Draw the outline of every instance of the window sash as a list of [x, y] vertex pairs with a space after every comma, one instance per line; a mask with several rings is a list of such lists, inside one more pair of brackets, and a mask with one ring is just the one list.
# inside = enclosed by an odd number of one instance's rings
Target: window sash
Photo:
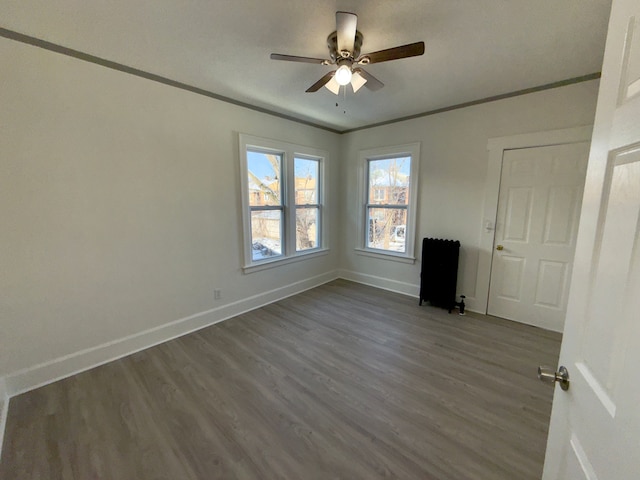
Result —
[[[412, 173], [412, 155], [400, 153], [396, 155], [387, 156], [380, 158], [368, 158], [366, 162], [366, 175], [367, 193], [366, 202], [380, 202], [384, 204], [408, 205], [407, 190], [410, 193], [412, 186], [411, 171]], [[382, 184], [372, 180], [372, 175], [376, 172], [384, 172], [389, 174], [382, 179], [378, 178], [378, 180], [383, 180]], [[387, 186], [384, 181], [389, 177], [394, 178], [392, 183], [390, 179]], [[408, 175], [405, 173], [407, 165], [409, 171]], [[408, 159], [408, 165], [404, 164]], [[388, 166], [383, 164], [388, 162]]]
[[386, 209], [384, 208], [395, 209], [403, 209], [408, 210], [409, 205], [403, 204], [376, 204], [369, 203], [365, 204], [366, 209], [371, 208], [379, 208]]
[[276, 205], [272, 206], [268, 206], [264, 205], [266, 206], [249, 206], [250, 210], [253, 211], [257, 211], [278, 210], [283, 210], [284, 212], [284, 206], [280, 206]]
[[[388, 158], [367, 159], [367, 190], [365, 207], [366, 211], [366, 220], [365, 247], [382, 253], [391, 252], [405, 254], [407, 250], [406, 235], [399, 239], [395, 234], [399, 227], [404, 233], [407, 229], [406, 222], [409, 205], [405, 203], [390, 203], [394, 198], [393, 193], [397, 190], [405, 189], [411, 191], [411, 165], [412, 159], [410, 155], [395, 155]], [[381, 186], [373, 183], [371, 178], [375, 168], [379, 166], [385, 160], [393, 161], [399, 158], [409, 158], [409, 175], [405, 186], [393, 184]], [[391, 211], [404, 211], [404, 224], [393, 225], [393, 213], [385, 214], [387, 217], [381, 224], [377, 224], [379, 219], [372, 215], [373, 210]], [[383, 203], [371, 203], [386, 199]], [[395, 182], [398, 177], [396, 172]]]
[[383, 252], [394, 252], [404, 254], [407, 250], [406, 240], [407, 220], [407, 214], [408, 208], [384, 208], [379, 210], [388, 211], [394, 210], [396, 215], [400, 212], [404, 212], [399, 216], [403, 218], [403, 223], [395, 223], [394, 213], [392, 213], [379, 224], [378, 219], [372, 212], [372, 210], [378, 210], [378, 205], [368, 206], [366, 215], [368, 228], [367, 232], [366, 245], [367, 248]]
[[[246, 273], [322, 254], [327, 250], [327, 236], [324, 219], [323, 183], [327, 156], [327, 152], [312, 148], [241, 134], [239, 138], [241, 170], [243, 180], [242, 187], [244, 264], [243, 268]], [[281, 218], [279, 245], [281, 252], [277, 257], [272, 255], [268, 257], [254, 255], [253, 246], [256, 230], [255, 219], [261, 211], [266, 215], [277, 215]], [[266, 201], [262, 195], [258, 198], [250, 196], [255, 190], [268, 191], [267, 187], [274, 188], [278, 185], [280, 205]], [[250, 158], [251, 153], [277, 156], [279, 163], [271, 172], [266, 161], [256, 157]], [[309, 209], [308, 218], [304, 218], [302, 223], [310, 228], [306, 230], [299, 232], [298, 216], [305, 211], [299, 209]], [[264, 231], [269, 231], [276, 242], [275, 221]], [[272, 203], [271, 205], [251, 205], [251, 203]], [[253, 167], [255, 176], [248, 173]], [[272, 157], [269, 163], [275, 164]], [[301, 203], [308, 200], [314, 203]], [[252, 216], [255, 223], [252, 229]], [[314, 180], [306, 182], [307, 177]], [[277, 180], [279, 184], [270, 183]]]
[[[250, 214], [251, 220], [250, 230], [251, 240], [251, 258], [254, 263], [263, 260], [271, 260], [282, 257], [285, 253], [284, 230], [284, 209], [252, 209]], [[255, 217], [252, 213], [269, 212], [279, 212], [276, 218], [265, 218]], [[277, 220], [277, 236], [274, 238], [274, 229], [273, 222]], [[254, 220], [261, 225], [254, 228]], [[264, 235], [259, 237], [260, 229]]]
[[[258, 193], [257, 197], [262, 196], [264, 205], [253, 205], [254, 196], [249, 194], [249, 206], [253, 207], [264, 206], [282, 206], [285, 204], [286, 188], [286, 180], [285, 176], [286, 164], [285, 152], [281, 151], [276, 151], [260, 148], [247, 148], [245, 154], [244, 160], [246, 169], [245, 181], [249, 187], [249, 191], [254, 194]], [[263, 178], [258, 178], [255, 174], [249, 167], [249, 155], [260, 155], [259, 160], [263, 160], [266, 158], [267, 162], [260, 161], [253, 165], [264, 172], [265, 166], [272, 168], [271, 172], [274, 176], [272, 179], [270, 175]], [[273, 183], [277, 183], [277, 188], [278, 202], [274, 201], [273, 196], [268, 193], [273, 191], [270, 188]], [[274, 168], [268, 158], [270, 156], [276, 157], [277, 161], [277, 168]], [[260, 189], [252, 192], [250, 187], [252, 183], [259, 185]], [[252, 179], [252, 173], [254, 174]]]
[[[322, 239], [321, 235], [323, 226], [322, 223], [322, 208], [320, 204], [295, 204], [295, 216], [294, 221], [296, 225], [295, 232], [295, 244], [296, 252], [315, 250], [322, 248]], [[298, 210], [306, 210], [304, 209], [316, 210], [315, 243], [315, 247], [303, 248], [298, 248]]]
[[[295, 226], [294, 236], [295, 240], [295, 253], [312, 251], [322, 248], [321, 231], [322, 233], [322, 215], [320, 199], [322, 183], [322, 177], [321, 173], [322, 165], [322, 159], [308, 157], [303, 155], [295, 155], [293, 163], [294, 167], [294, 212], [293, 219]], [[298, 164], [310, 163], [312, 169], [309, 171], [310, 179], [313, 179], [312, 188], [304, 188], [308, 185], [298, 185], [298, 180], [304, 179], [304, 177], [296, 177]], [[315, 223], [307, 226], [306, 231], [302, 235], [299, 222], [301, 219], [298, 214], [302, 210], [315, 210]], [[302, 203], [298, 201], [299, 193], [308, 191], [312, 192], [313, 203]], [[312, 246], [301, 246], [301, 242], [306, 243], [312, 241]], [[304, 237], [311, 233], [313, 240]]]
[[[320, 206], [306, 205], [296, 206], [295, 213], [295, 221], [296, 225], [295, 238], [295, 244], [296, 252], [299, 252], [315, 250], [321, 248], [321, 239], [320, 235], [322, 227], [321, 212]], [[303, 235], [299, 235], [300, 231], [298, 222], [303, 220], [299, 215], [299, 211], [315, 211], [314, 219], [313, 217], [314, 222], [306, 227], [305, 234], [307, 236], [306, 240]], [[303, 242], [310, 242], [312, 243], [306, 246], [300, 244]], [[312, 239], [308, 237], [310, 233], [312, 235]]]
[[[355, 249], [355, 253], [407, 263], [415, 263], [417, 193], [419, 180], [418, 171], [420, 156], [420, 143], [368, 149], [359, 151], [360, 168], [359, 187], [362, 208], [358, 223], [359, 235]], [[377, 226], [373, 234], [370, 228], [376, 218]], [[376, 172], [380, 169], [388, 175]]]

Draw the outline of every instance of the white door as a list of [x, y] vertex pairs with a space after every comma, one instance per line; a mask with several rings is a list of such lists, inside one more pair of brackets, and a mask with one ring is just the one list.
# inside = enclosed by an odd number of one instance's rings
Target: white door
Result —
[[488, 307], [489, 314], [561, 332], [564, 325], [570, 278], [589, 148], [589, 144], [585, 142], [519, 149], [504, 150]]
[[566, 392], [556, 386], [543, 480], [636, 480], [640, 478], [640, 21], [640, 2], [636, 0], [614, 0], [610, 21], [576, 250], [565, 332], [559, 362], [568, 368], [571, 386]]

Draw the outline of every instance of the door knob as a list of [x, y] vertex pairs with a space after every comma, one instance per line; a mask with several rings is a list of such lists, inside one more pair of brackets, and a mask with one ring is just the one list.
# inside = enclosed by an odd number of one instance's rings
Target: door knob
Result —
[[560, 366], [558, 371], [556, 373], [551, 367], [544, 367], [540, 366], [538, 369], [538, 378], [544, 383], [554, 384], [554, 383], [558, 382], [563, 390], [568, 390], [570, 384], [569, 379], [569, 375], [568, 371], [564, 366]]
[[501, 251], [504, 249], [503, 245], [497, 245], [496, 248], [496, 250]]

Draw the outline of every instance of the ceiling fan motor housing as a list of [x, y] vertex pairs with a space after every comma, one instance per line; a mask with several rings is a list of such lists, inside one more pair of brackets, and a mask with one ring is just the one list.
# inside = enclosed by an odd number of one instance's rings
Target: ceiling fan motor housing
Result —
[[334, 63], [341, 59], [348, 58], [352, 59], [356, 59], [360, 54], [361, 48], [363, 41], [363, 36], [360, 31], [356, 31], [356, 34], [354, 42], [354, 47], [353, 52], [339, 52], [337, 45], [338, 45], [337, 38], [337, 31], [334, 31], [328, 36], [327, 41], [327, 45], [329, 50], [330, 56]]

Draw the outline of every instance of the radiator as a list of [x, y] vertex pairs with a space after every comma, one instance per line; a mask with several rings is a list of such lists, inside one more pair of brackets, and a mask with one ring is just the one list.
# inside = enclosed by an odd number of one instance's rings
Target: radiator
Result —
[[460, 242], [458, 241], [428, 238], [424, 238], [422, 246], [422, 259], [420, 279], [420, 306], [424, 300], [428, 302], [433, 306], [445, 308], [451, 313], [456, 304], [456, 292]]

